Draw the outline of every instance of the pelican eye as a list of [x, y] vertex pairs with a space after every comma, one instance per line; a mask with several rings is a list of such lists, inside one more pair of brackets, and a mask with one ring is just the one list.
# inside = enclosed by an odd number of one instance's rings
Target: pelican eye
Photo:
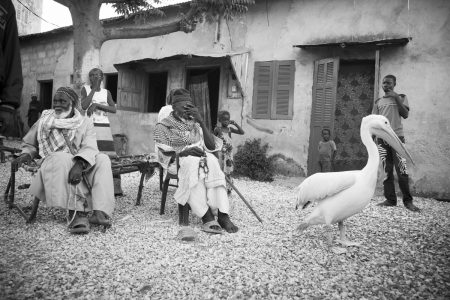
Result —
[[386, 122], [385, 120], [385, 124], [388, 124], [387, 120]]

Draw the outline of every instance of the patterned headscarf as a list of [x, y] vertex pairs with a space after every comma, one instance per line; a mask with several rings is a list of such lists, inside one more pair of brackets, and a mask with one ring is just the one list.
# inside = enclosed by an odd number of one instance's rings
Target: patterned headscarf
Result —
[[185, 89], [179, 88], [181, 89], [176, 89], [171, 91], [170, 93], [171, 99], [172, 100], [171, 103], [173, 105], [179, 102], [185, 101], [189, 101], [192, 102], [192, 99], [189, 91]]

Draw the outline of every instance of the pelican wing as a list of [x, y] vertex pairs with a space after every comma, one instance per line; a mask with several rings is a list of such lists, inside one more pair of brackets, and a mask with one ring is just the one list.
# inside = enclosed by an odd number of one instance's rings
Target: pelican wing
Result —
[[307, 178], [295, 189], [296, 193], [296, 208], [301, 207], [305, 207], [310, 202], [319, 201], [336, 194], [348, 188], [354, 184], [356, 180], [356, 171], [346, 171], [344, 172], [317, 173]]

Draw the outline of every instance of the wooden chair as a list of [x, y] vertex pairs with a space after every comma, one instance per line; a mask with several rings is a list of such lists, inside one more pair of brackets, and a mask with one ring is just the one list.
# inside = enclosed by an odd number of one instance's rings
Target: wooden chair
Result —
[[[178, 175], [170, 172], [168, 167], [166, 171], [166, 176], [164, 180], [163, 185], [160, 187], [162, 191], [161, 203], [160, 210], [160, 215], [163, 215], [165, 212], [165, 207], [167, 196], [169, 186], [178, 187]], [[179, 225], [185, 226], [189, 225], [189, 212], [190, 208], [188, 204], [184, 205], [178, 204], [179, 220]], [[166, 152], [159, 150], [164, 155], [171, 156], [171, 159], [169, 165], [173, 163], [176, 164], [176, 168], [178, 173], [179, 165], [179, 159], [178, 155], [174, 152]], [[176, 180], [177, 184], [172, 184], [170, 180]], [[162, 176], [162, 171], [159, 175]]]

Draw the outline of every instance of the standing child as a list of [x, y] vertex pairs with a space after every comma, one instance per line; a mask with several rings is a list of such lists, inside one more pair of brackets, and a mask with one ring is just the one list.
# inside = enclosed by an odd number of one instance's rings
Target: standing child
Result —
[[[218, 120], [221, 126], [217, 126], [214, 130], [215, 135], [223, 140], [223, 146], [219, 161], [221, 165], [223, 171], [227, 177], [231, 180], [231, 174], [233, 170], [232, 144], [231, 133], [242, 135], [244, 134], [243, 129], [234, 121], [230, 119], [230, 113], [227, 111], [218, 111]], [[227, 193], [230, 194], [231, 192], [231, 187], [227, 182]], [[231, 127], [228, 125], [234, 125], [236, 128]]]
[[330, 139], [331, 133], [329, 129], [328, 128], [324, 128], [323, 130], [322, 128], [322, 135], [323, 141], [319, 141], [318, 149], [319, 153], [319, 161], [320, 171], [323, 172], [332, 172], [333, 170], [334, 159], [336, 154], [336, 146], [333, 140]]

